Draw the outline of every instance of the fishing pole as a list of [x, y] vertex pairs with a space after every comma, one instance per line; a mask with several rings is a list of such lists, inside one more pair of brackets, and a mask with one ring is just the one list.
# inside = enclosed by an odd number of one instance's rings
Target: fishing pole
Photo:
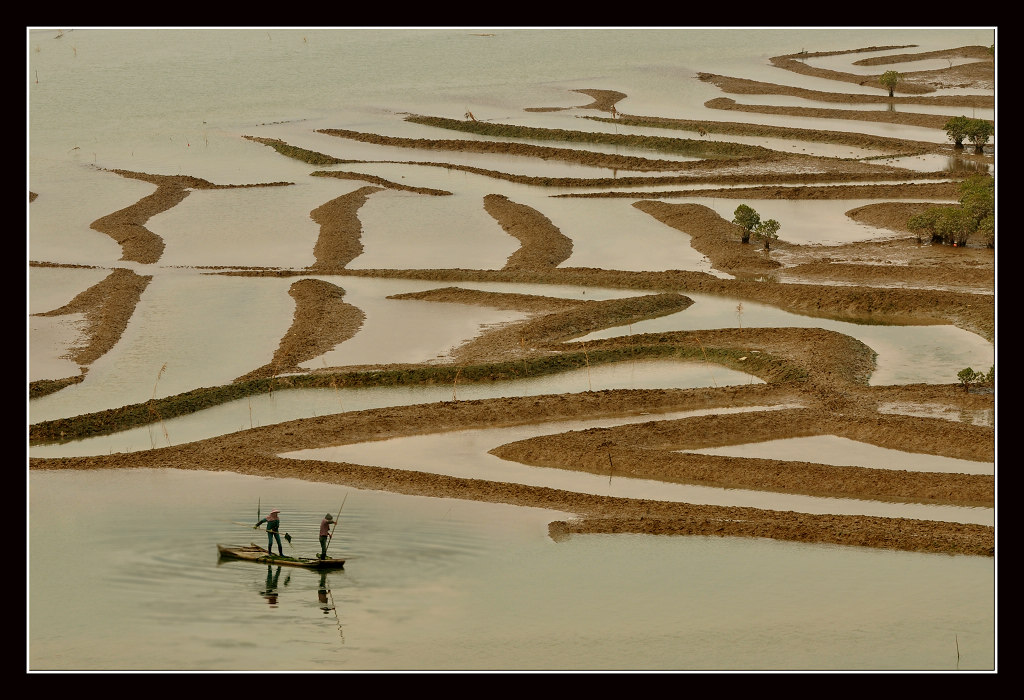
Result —
[[[292, 544], [292, 539], [291, 535], [286, 531], [283, 535], [284, 539], [288, 542], [291, 547], [295, 547]], [[253, 529], [260, 529], [258, 524], [257, 526], [253, 526]], [[237, 523], [235, 524], [244, 525], [248, 527], [246, 523]]]
[[338, 515], [335, 519], [334, 523], [331, 528], [326, 546], [325, 547], [325, 553], [324, 557], [326, 560], [326, 552], [330, 545], [333, 538], [333, 534], [335, 529], [346, 500], [347, 500], [347, 492], [339, 509]]
[[[258, 526], [249, 526], [248, 523], [238, 521], [234, 521], [223, 519], [221, 519], [225, 522], [241, 526], [250, 527], [254, 527], [254, 529], [258, 529]], [[285, 539], [291, 543], [291, 538], [290, 534], [286, 532], [284, 535]]]
[[[262, 520], [261, 515], [261, 498], [258, 497], [258, 501], [257, 518], [258, 523]], [[289, 533], [285, 531], [284, 535], [284, 539], [289, 543], [290, 547], [295, 547], [292, 544], [292, 539]], [[259, 529], [259, 523], [253, 528], [255, 529]], [[244, 523], [235, 523], [241, 525]], [[235, 522], [234, 520], [229, 522]]]

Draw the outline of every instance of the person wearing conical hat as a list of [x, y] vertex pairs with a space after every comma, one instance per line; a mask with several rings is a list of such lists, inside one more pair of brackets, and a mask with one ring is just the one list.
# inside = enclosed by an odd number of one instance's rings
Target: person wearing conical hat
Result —
[[262, 523], [266, 523], [267, 527], [268, 545], [267, 550], [272, 556], [273, 543], [276, 538], [279, 555], [284, 557], [281, 539], [279, 532], [280, 524], [280, 520], [279, 516], [280, 510], [275, 508], [264, 518], [254, 525], [254, 529], [258, 529]]

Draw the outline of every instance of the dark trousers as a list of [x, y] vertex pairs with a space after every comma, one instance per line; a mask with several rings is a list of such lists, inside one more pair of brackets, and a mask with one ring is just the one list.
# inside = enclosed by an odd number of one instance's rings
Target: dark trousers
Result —
[[278, 532], [267, 530], [268, 540], [268, 551], [272, 553], [274, 539], [276, 541], [279, 553], [283, 556], [283, 551], [282, 547], [281, 538]]
[[321, 558], [326, 558], [328, 536], [320, 536], [319, 539], [321, 547]]

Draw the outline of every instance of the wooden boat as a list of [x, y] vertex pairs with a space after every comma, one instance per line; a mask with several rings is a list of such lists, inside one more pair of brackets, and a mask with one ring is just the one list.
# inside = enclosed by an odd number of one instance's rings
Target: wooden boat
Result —
[[303, 567], [313, 569], [336, 569], [344, 567], [345, 560], [332, 558], [324, 559], [305, 557], [297, 557], [274, 555], [258, 545], [252, 543], [247, 546], [239, 546], [217, 545], [220, 559], [236, 559], [272, 565]]

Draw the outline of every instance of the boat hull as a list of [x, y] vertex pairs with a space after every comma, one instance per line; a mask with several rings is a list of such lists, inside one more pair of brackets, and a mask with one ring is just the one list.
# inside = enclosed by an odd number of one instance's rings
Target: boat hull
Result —
[[337, 569], [344, 568], [345, 559], [324, 559], [304, 557], [294, 557], [274, 555], [267, 550], [255, 544], [251, 544], [247, 546], [231, 546], [217, 544], [220, 559], [234, 559], [272, 565], [287, 566], [315, 569]]

